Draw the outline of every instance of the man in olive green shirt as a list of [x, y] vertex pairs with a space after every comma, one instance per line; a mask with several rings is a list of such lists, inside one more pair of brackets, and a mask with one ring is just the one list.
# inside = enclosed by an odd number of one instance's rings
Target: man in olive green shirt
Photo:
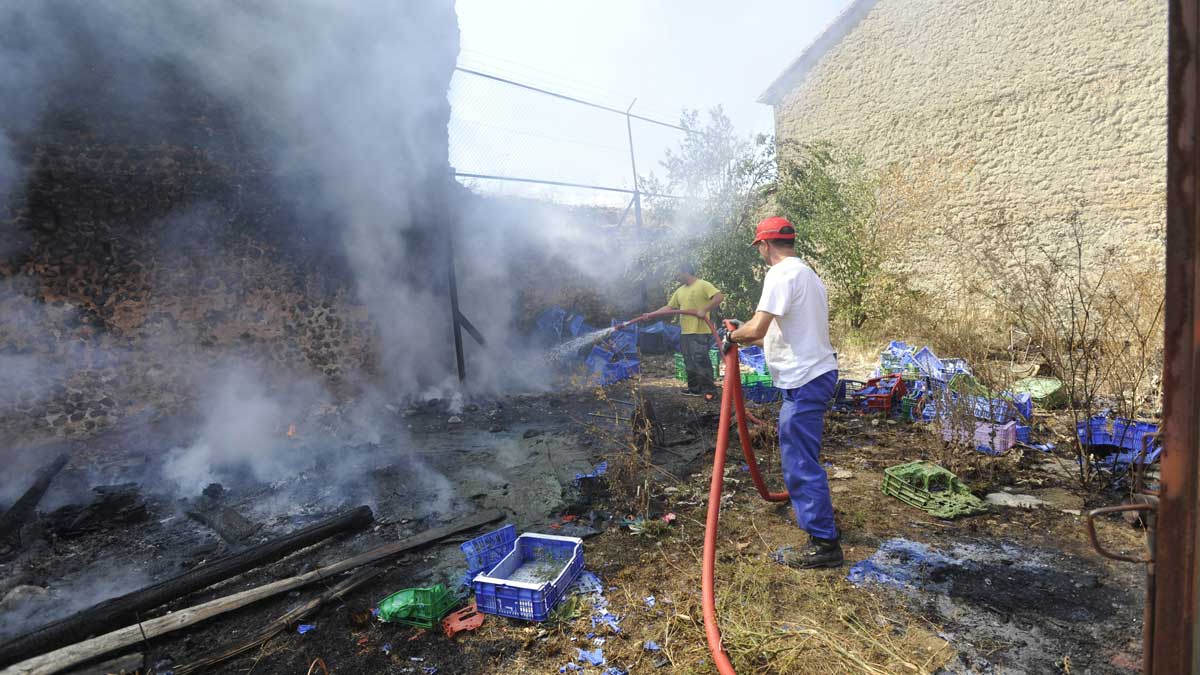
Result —
[[[681, 348], [687, 373], [687, 387], [684, 391], [685, 395], [701, 396], [715, 392], [712, 366], [708, 352], [714, 341], [707, 323], [693, 316], [679, 315], [679, 322], [681, 329]], [[699, 312], [708, 317], [711, 311], [720, 306], [724, 299], [723, 294], [709, 282], [696, 277], [694, 267], [685, 261], [678, 269], [676, 279], [682, 284], [671, 296], [668, 304], [658, 310], [677, 309]]]

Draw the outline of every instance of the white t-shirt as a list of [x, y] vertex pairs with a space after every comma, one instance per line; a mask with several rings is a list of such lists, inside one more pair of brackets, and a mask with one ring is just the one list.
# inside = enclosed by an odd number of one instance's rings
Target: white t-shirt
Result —
[[764, 338], [764, 350], [767, 364], [775, 386], [784, 389], [797, 388], [838, 367], [837, 358], [829, 337], [827, 292], [815, 272], [796, 257], [789, 257], [770, 267], [765, 277], [763, 291], [757, 310], [775, 315]]

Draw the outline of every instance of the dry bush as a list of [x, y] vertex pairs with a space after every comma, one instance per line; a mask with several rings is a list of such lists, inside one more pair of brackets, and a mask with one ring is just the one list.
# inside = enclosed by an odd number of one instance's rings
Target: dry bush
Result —
[[[970, 292], [987, 301], [983, 308], [998, 319], [1001, 334], [1009, 335], [1008, 352], [1014, 363], [1019, 353], [1041, 364], [1041, 370], [1062, 380], [1067, 397], [1070, 426], [1062, 435], [1072, 440], [1073, 453], [1079, 461], [1075, 475], [1082, 488], [1103, 485], [1090, 451], [1075, 434], [1075, 426], [1108, 408], [1129, 418], [1156, 407], [1162, 362], [1162, 321], [1163, 299], [1161, 281], [1145, 270], [1137, 275], [1114, 264], [1115, 252], [1092, 247], [1077, 208], [1064, 222], [1066, 234], [1052, 245], [1029, 243], [1020, 234], [1031, 229], [1010, 222], [1001, 214], [988, 229], [994, 245], [991, 254], [974, 256], [976, 276], [966, 282]], [[992, 383], [999, 370], [980, 373]]]

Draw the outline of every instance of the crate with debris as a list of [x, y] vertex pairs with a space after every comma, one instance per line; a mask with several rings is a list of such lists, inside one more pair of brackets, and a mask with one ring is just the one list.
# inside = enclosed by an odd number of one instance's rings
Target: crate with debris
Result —
[[533, 621], [544, 621], [563, 597], [567, 589], [583, 569], [584, 560], [582, 540], [578, 538], [526, 533], [517, 537], [512, 550], [490, 572], [476, 576], [473, 583], [478, 610], [485, 613]]
[[971, 493], [969, 489], [959, 481], [954, 474], [938, 465], [921, 461], [885, 468], [882, 492], [925, 511], [936, 517], [948, 519], [986, 511], [986, 505]]

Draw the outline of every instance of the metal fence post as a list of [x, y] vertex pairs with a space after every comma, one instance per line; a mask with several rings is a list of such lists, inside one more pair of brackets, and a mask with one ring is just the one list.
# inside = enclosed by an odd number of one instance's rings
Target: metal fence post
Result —
[[[634, 188], [633, 202], [635, 214], [635, 241], [640, 251], [642, 246], [642, 233], [643, 223], [640, 194], [631, 122], [631, 111], [637, 99], [635, 97], [625, 112], [627, 127], [627, 132]], [[649, 308], [646, 283], [644, 274], [640, 283], [640, 308], [644, 310]]]

